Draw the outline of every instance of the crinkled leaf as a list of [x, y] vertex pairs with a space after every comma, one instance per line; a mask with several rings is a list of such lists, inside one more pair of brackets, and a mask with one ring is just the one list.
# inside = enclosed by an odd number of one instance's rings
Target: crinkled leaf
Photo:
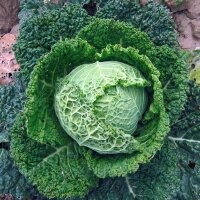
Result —
[[62, 4], [60, 2], [59, 4], [53, 3], [47, 1], [47, 3], [46, 4], [44, 0], [20, 0], [20, 11], [18, 15], [19, 21], [20, 26], [24, 23], [29, 20], [33, 17], [37, 16], [38, 15], [44, 14], [44, 13], [49, 11], [50, 10], [56, 9], [60, 7], [61, 7]]
[[199, 155], [200, 149], [200, 133], [199, 135], [200, 127], [200, 88], [192, 82], [190, 84], [190, 90], [188, 94], [188, 100], [185, 106], [185, 109], [180, 118], [178, 122], [174, 124], [171, 135], [169, 137], [170, 140], [174, 142], [178, 150], [179, 165], [181, 170], [182, 176], [182, 181], [180, 189], [180, 193], [178, 195], [180, 198], [188, 200], [195, 200], [200, 198], [200, 153]]
[[68, 137], [67, 133], [63, 131], [54, 110], [54, 96], [56, 84], [57, 79], [64, 77], [74, 68], [78, 65], [85, 63], [89, 63], [94, 61], [95, 50], [86, 41], [80, 40], [71, 40], [64, 42], [60, 42], [53, 47], [51, 52], [42, 58], [35, 69], [32, 73], [30, 82], [28, 87], [27, 94], [28, 101], [26, 102], [25, 109], [25, 114], [27, 118], [27, 126], [28, 136], [33, 139], [42, 143], [54, 144], [58, 144], [62, 143], [63, 139]]
[[10, 156], [10, 152], [2, 148], [0, 148], [0, 194], [11, 194], [17, 198], [20, 198], [24, 196], [28, 189], [29, 189], [30, 185], [26, 180], [19, 172], [17, 168], [14, 163], [14, 162]]
[[169, 115], [171, 124], [175, 123], [178, 119], [180, 115], [184, 108], [185, 103], [187, 98], [188, 82], [188, 71], [187, 66], [184, 61], [183, 63], [182, 56], [177, 50], [170, 48], [169, 47], [165, 45], [166, 46], [156, 47], [153, 51], [153, 49], [147, 53], [148, 56], [154, 65], [156, 66], [160, 73], [160, 78], [163, 86], [164, 96], [165, 103], [167, 111]]
[[20, 74], [19, 73], [15, 75], [14, 79], [14, 83], [10, 83], [4, 86], [0, 86], [0, 111], [1, 109], [0, 116], [0, 143], [3, 142], [9, 142], [9, 136], [8, 132], [15, 120], [16, 115], [20, 112], [22, 112], [22, 108], [24, 104], [25, 98], [25, 94], [26, 83]]
[[87, 26], [81, 29], [81, 31], [76, 36], [85, 40], [90, 44], [96, 48], [99, 52], [109, 44], [120, 44], [124, 47], [128, 47], [129, 46], [133, 47], [139, 51], [139, 53], [144, 54], [149, 50], [150, 51], [154, 46], [150, 39], [148, 37], [146, 33], [140, 31], [129, 24], [107, 19], [96, 19]]
[[37, 185], [38, 190], [50, 199], [54, 197], [61, 198], [74, 197], [78, 196], [82, 197], [89, 191], [91, 187], [96, 187], [98, 180], [88, 168], [85, 160], [83, 156], [79, 150], [77, 144], [68, 138], [64, 139], [61, 144], [53, 145], [47, 145], [39, 143], [36, 141], [27, 137], [27, 131], [25, 127], [25, 122], [26, 118], [22, 115], [20, 115], [17, 120], [11, 131], [12, 135], [11, 146], [11, 154], [20, 170], [25, 176], [29, 178], [34, 185]]
[[175, 30], [175, 24], [168, 9], [164, 6], [152, 0], [149, 1], [146, 5], [142, 7], [139, 0], [129, 0], [131, 1], [123, 0], [109, 0], [104, 5], [100, 4], [100, 7], [97, 12], [96, 16], [100, 18], [111, 18], [113, 19], [131, 23], [134, 26], [142, 31], [146, 32], [153, 42], [157, 45], [162, 45], [167, 44], [172, 47], [176, 46], [178, 45], [177, 40], [177, 34]]
[[91, 17], [87, 13], [80, 5], [68, 4], [61, 8], [50, 10], [41, 15], [38, 15], [32, 18], [22, 25], [20, 29], [20, 33], [17, 44], [14, 46], [14, 50], [16, 57], [17, 61], [20, 65], [21, 71], [27, 78], [29, 80], [30, 73], [35, 65], [38, 59], [43, 55], [51, 50], [51, 46], [60, 40], [65, 40], [65, 38], [69, 38], [74, 37], [79, 30], [86, 25], [91, 21]]
[[135, 174], [130, 174], [123, 178], [112, 178], [102, 180], [98, 188], [89, 193], [85, 199], [90, 200], [119, 200], [123, 199], [130, 200], [159, 200], [170, 199], [174, 192], [178, 191], [180, 184], [180, 171], [176, 154], [177, 152], [175, 147], [173, 143], [169, 142], [165, 142], [165, 144], [162, 148], [155, 156], [150, 163], [140, 166], [138, 170]]

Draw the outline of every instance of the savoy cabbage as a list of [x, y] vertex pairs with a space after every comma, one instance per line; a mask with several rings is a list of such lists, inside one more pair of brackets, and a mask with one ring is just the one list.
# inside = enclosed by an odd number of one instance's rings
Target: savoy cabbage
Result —
[[[31, 180], [33, 184], [37, 186], [38, 190], [50, 198], [57, 197], [61, 198], [83, 196], [97, 184], [99, 178], [125, 176], [129, 173], [137, 171], [140, 164], [149, 162], [162, 145], [164, 138], [169, 131], [169, 118], [164, 105], [168, 104], [163, 95], [162, 84], [164, 80], [160, 74], [158, 64], [159, 56], [154, 60], [152, 54], [159, 51], [159, 47], [154, 46], [145, 33], [139, 31], [130, 25], [112, 20], [104, 20], [96, 19], [78, 33], [76, 38], [59, 41], [48, 54], [41, 58], [33, 70], [27, 91], [27, 99], [23, 115], [19, 117], [12, 130], [11, 152], [21, 172]], [[133, 110], [130, 115], [127, 111], [126, 104], [123, 100], [123, 95], [127, 96], [126, 100], [130, 98], [134, 102], [135, 95], [142, 96], [146, 98], [141, 112], [145, 112], [143, 116], [141, 113], [135, 123], [120, 119], [120, 112], [124, 118], [125, 113], [133, 117], [137, 113], [132, 104], [130, 106]], [[164, 52], [170, 55], [174, 51], [167, 47], [160, 47], [168, 50]], [[177, 60], [175, 65], [185, 67], [176, 56]], [[104, 101], [110, 102], [110, 106], [104, 109]], [[132, 131], [126, 134], [126, 128]], [[93, 28], [97, 31], [92, 35]], [[111, 38], [110, 31], [105, 30], [111, 30], [113, 34]], [[143, 102], [139, 101], [138, 107]], [[116, 115], [111, 112], [118, 112]], [[115, 115], [119, 118], [114, 119]]]
[[[198, 164], [198, 152], [193, 158], [196, 147], [191, 151], [189, 144], [187, 153], [179, 151], [186, 139], [180, 140], [176, 134], [176, 128], [170, 134], [170, 141], [166, 141], [160, 152], [156, 151], [161, 148], [166, 134], [169, 130], [169, 122], [176, 127], [183, 128], [176, 123], [186, 100], [187, 82], [187, 70], [180, 58], [179, 52], [166, 46], [156, 47], [145, 34], [135, 29], [133, 25], [145, 31], [149, 23], [153, 26], [148, 31], [149, 36], [157, 45], [165, 44], [174, 45], [175, 35], [171, 19], [167, 17], [164, 7], [160, 7], [151, 1], [142, 10], [136, 2], [122, 1], [109, 1], [97, 2], [97, 16], [101, 18], [113, 18], [128, 22], [129, 24], [120, 23], [113, 20], [97, 20], [86, 13], [80, 6], [69, 4], [61, 8], [56, 8], [51, 11], [46, 11], [21, 25], [20, 37], [15, 49], [16, 56], [21, 66], [23, 78], [17, 77], [21, 84], [7, 86], [2, 90], [2, 94], [8, 93], [12, 95], [11, 89], [19, 94], [20, 99], [1, 98], [1, 106], [4, 116], [2, 125], [3, 137], [9, 142], [8, 130], [15, 120], [16, 114], [20, 113], [11, 131], [11, 149], [12, 155], [21, 173], [31, 181], [45, 196], [53, 198], [63, 198], [77, 196], [83, 197], [87, 193], [86, 199], [148, 199], [153, 200], [170, 199], [173, 193], [179, 190], [180, 183], [182, 175], [181, 187], [175, 198], [195, 199], [198, 192], [197, 166], [194, 171], [188, 170], [188, 164], [181, 162], [182, 169], [180, 175], [180, 166], [177, 154], [181, 160], [188, 156], [188, 161], [191, 167]], [[55, 97], [60, 81], [75, 70], [81, 65], [95, 63], [97, 60], [101, 63], [117, 61], [136, 67], [150, 84], [145, 90], [148, 97], [147, 105], [134, 133], [131, 135], [143, 145], [133, 145], [140, 148], [133, 153], [100, 154], [86, 147], [80, 147], [63, 129], [54, 109], [55, 103]], [[140, 58], [156, 68], [160, 75], [156, 74], [158, 87], [153, 87], [151, 77], [143, 70], [139, 62]], [[155, 18], [164, 23], [152, 23], [150, 9], [160, 10]], [[149, 109], [155, 95], [159, 95], [158, 101], [163, 103], [154, 104], [153, 109]], [[109, 108], [94, 111], [104, 117]], [[81, 103], [85, 105], [85, 96], [81, 94]], [[30, 78], [30, 81], [26, 95], [24, 91]], [[101, 179], [109, 176], [121, 176], [123, 177]], [[149, 119], [153, 124], [145, 127]], [[38, 61], [39, 57], [50, 51], [50, 52]], [[113, 95], [113, 90], [106, 90], [109, 94]], [[120, 108], [125, 114], [126, 106]], [[142, 127], [145, 134], [141, 135]], [[183, 188], [192, 188], [190, 191]], [[134, 64], [130, 61], [134, 58]], [[157, 88], [160, 94], [156, 94]], [[121, 7], [125, 8], [122, 13]], [[75, 37], [75, 40], [68, 40]], [[159, 26], [164, 26], [160, 30]], [[72, 94], [72, 98], [77, 97]], [[25, 110], [23, 110], [25, 100]], [[194, 112], [189, 109], [189, 113]], [[85, 131], [83, 135], [89, 133]], [[79, 1], [83, 3], [88, 1]], [[67, 93], [66, 97], [71, 94]]]

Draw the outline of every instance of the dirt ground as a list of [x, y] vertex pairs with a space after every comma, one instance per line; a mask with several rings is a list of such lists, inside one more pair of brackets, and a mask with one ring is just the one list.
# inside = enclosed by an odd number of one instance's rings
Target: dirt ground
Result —
[[17, 25], [15, 26], [14, 26], [10, 33], [5, 34], [0, 37], [0, 84], [5, 84], [9, 82], [12, 82], [12, 73], [13, 71], [17, 71], [19, 69], [19, 65], [17, 63], [15, 59], [14, 52], [12, 51], [12, 47], [16, 42], [18, 36], [18, 32], [19, 26]]
[[183, 5], [174, 9], [174, 11], [172, 8], [173, 15], [177, 26], [177, 30], [179, 33], [179, 41], [180, 45], [183, 49], [192, 50], [199, 49], [200, 47], [200, 0], [187, 0]]

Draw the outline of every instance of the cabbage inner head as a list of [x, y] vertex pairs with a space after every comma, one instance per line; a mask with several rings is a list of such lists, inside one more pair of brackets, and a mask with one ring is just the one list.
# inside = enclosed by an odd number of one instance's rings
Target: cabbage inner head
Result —
[[77, 67], [69, 74], [58, 82], [55, 97], [55, 107], [56, 113], [64, 130], [81, 145], [86, 146], [95, 150], [96, 146], [101, 145], [105, 143], [107, 149], [111, 148], [111, 152], [113, 151], [114, 145], [121, 146], [124, 142], [124, 136], [129, 135], [131, 136], [137, 128], [138, 123], [146, 109], [148, 98], [145, 86], [149, 86], [149, 82], [145, 79], [138, 69], [127, 64], [116, 61], [106, 61], [104, 62], [97, 62], [89, 64], [84, 64]]

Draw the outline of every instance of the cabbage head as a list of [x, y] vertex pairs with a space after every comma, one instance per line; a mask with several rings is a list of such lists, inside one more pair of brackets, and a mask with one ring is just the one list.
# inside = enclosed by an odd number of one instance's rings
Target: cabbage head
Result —
[[96, 62], [91, 64], [84, 64], [77, 67], [68, 75], [59, 82], [55, 97], [55, 109], [60, 122], [63, 128], [71, 137], [77, 141], [79, 145], [88, 147], [100, 153], [131, 153], [135, 150], [137, 150], [138, 142], [131, 136], [137, 128], [138, 121], [141, 119], [147, 105], [147, 94], [145, 90], [145, 87], [150, 84], [137, 69], [129, 65], [116, 61], [110, 61], [100, 62]]
[[[32, 73], [26, 93], [27, 97], [24, 109], [24, 113], [19, 116], [12, 130], [11, 153], [21, 173], [28, 177], [41, 193], [50, 198], [82, 197], [98, 184], [99, 178], [122, 176], [136, 172], [141, 164], [149, 162], [163, 145], [163, 140], [170, 129], [169, 114], [166, 110], [166, 105], [160, 70], [163, 55], [159, 52], [165, 48], [166, 56], [170, 56], [172, 51], [167, 47], [155, 47], [146, 34], [136, 29], [130, 25], [112, 20], [104, 20], [96, 19], [78, 33], [75, 39], [69, 39], [61, 40], [52, 47], [51, 51], [39, 60]], [[174, 59], [180, 62], [174, 54]]]

